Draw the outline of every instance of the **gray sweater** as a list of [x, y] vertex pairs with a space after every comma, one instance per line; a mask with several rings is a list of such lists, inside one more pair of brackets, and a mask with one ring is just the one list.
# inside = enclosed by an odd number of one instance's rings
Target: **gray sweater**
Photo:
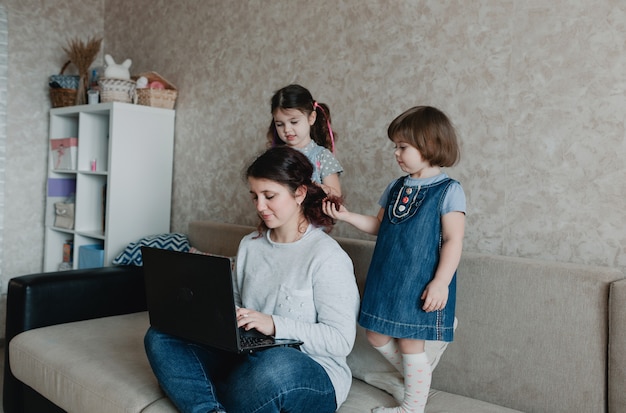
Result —
[[273, 316], [277, 338], [291, 338], [303, 341], [302, 351], [306, 353], [323, 367], [334, 385], [338, 407], [346, 400], [351, 384], [351, 373], [345, 359], [353, 347], [356, 333], [356, 322], [359, 305], [359, 295], [351, 259], [333, 238], [320, 229], [311, 226], [300, 240], [292, 243], [276, 243], [270, 240], [270, 230], [259, 237], [257, 232], [248, 235], [241, 241], [237, 256], [235, 290], [236, 304]]

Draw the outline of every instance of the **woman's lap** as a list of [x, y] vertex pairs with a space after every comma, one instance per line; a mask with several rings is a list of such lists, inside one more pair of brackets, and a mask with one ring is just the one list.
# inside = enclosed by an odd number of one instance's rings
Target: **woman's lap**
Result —
[[[280, 411], [309, 412], [332, 412], [336, 410], [335, 393], [330, 379], [323, 368], [306, 354], [296, 349], [288, 347], [278, 347], [247, 355], [237, 355], [213, 350], [186, 342], [150, 329], [146, 336], [146, 350], [151, 364], [163, 389], [182, 412], [210, 411], [217, 408], [224, 408], [227, 412], [238, 413], [275, 413]], [[206, 378], [213, 377], [215, 386]], [[215, 394], [221, 406], [215, 403]]]

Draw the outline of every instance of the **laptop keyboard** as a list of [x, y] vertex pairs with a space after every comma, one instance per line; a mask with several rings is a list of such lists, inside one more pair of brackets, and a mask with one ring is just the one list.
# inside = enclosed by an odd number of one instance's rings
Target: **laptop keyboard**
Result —
[[260, 346], [265, 345], [269, 345], [274, 343], [273, 339], [265, 337], [249, 336], [241, 336], [240, 339], [241, 346], [244, 348]]

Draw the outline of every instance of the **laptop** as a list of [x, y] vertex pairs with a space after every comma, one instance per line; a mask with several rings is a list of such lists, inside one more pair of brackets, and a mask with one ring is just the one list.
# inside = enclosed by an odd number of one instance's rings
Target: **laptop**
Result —
[[256, 330], [246, 330], [237, 326], [236, 311], [233, 289], [233, 281], [231, 260], [227, 257], [181, 252], [143, 246], [141, 247], [147, 302], [150, 324], [159, 331], [197, 343], [235, 353], [250, 353], [277, 346], [288, 346], [298, 348], [304, 343], [298, 340], [278, 339], [264, 335]]

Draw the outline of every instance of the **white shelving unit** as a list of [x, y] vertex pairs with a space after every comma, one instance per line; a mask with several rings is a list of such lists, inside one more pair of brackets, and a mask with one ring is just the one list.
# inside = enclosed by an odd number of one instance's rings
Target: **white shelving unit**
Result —
[[[130, 243], [145, 236], [169, 232], [170, 224], [175, 110], [115, 102], [105, 103], [57, 108], [50, 110], [49, 139], [78, 138], [76, 169], [55, 169], [52, 155], [49, 160], [45, 226], [44, 271], [56, 271], [63, 260], [63, 245], [70, 239], [73, 243], [73, 268], [78, 268], [80, 246], [97, 245], [103, 249], [105, 266], [111, 265], [112, 260]], [[73, 229], [55, 227], [55, 203], [65, 200], [71, 191], [75, 191], [75, 220]], [[95, 158], [97, 167], [92, 171], [92, 162]]]

